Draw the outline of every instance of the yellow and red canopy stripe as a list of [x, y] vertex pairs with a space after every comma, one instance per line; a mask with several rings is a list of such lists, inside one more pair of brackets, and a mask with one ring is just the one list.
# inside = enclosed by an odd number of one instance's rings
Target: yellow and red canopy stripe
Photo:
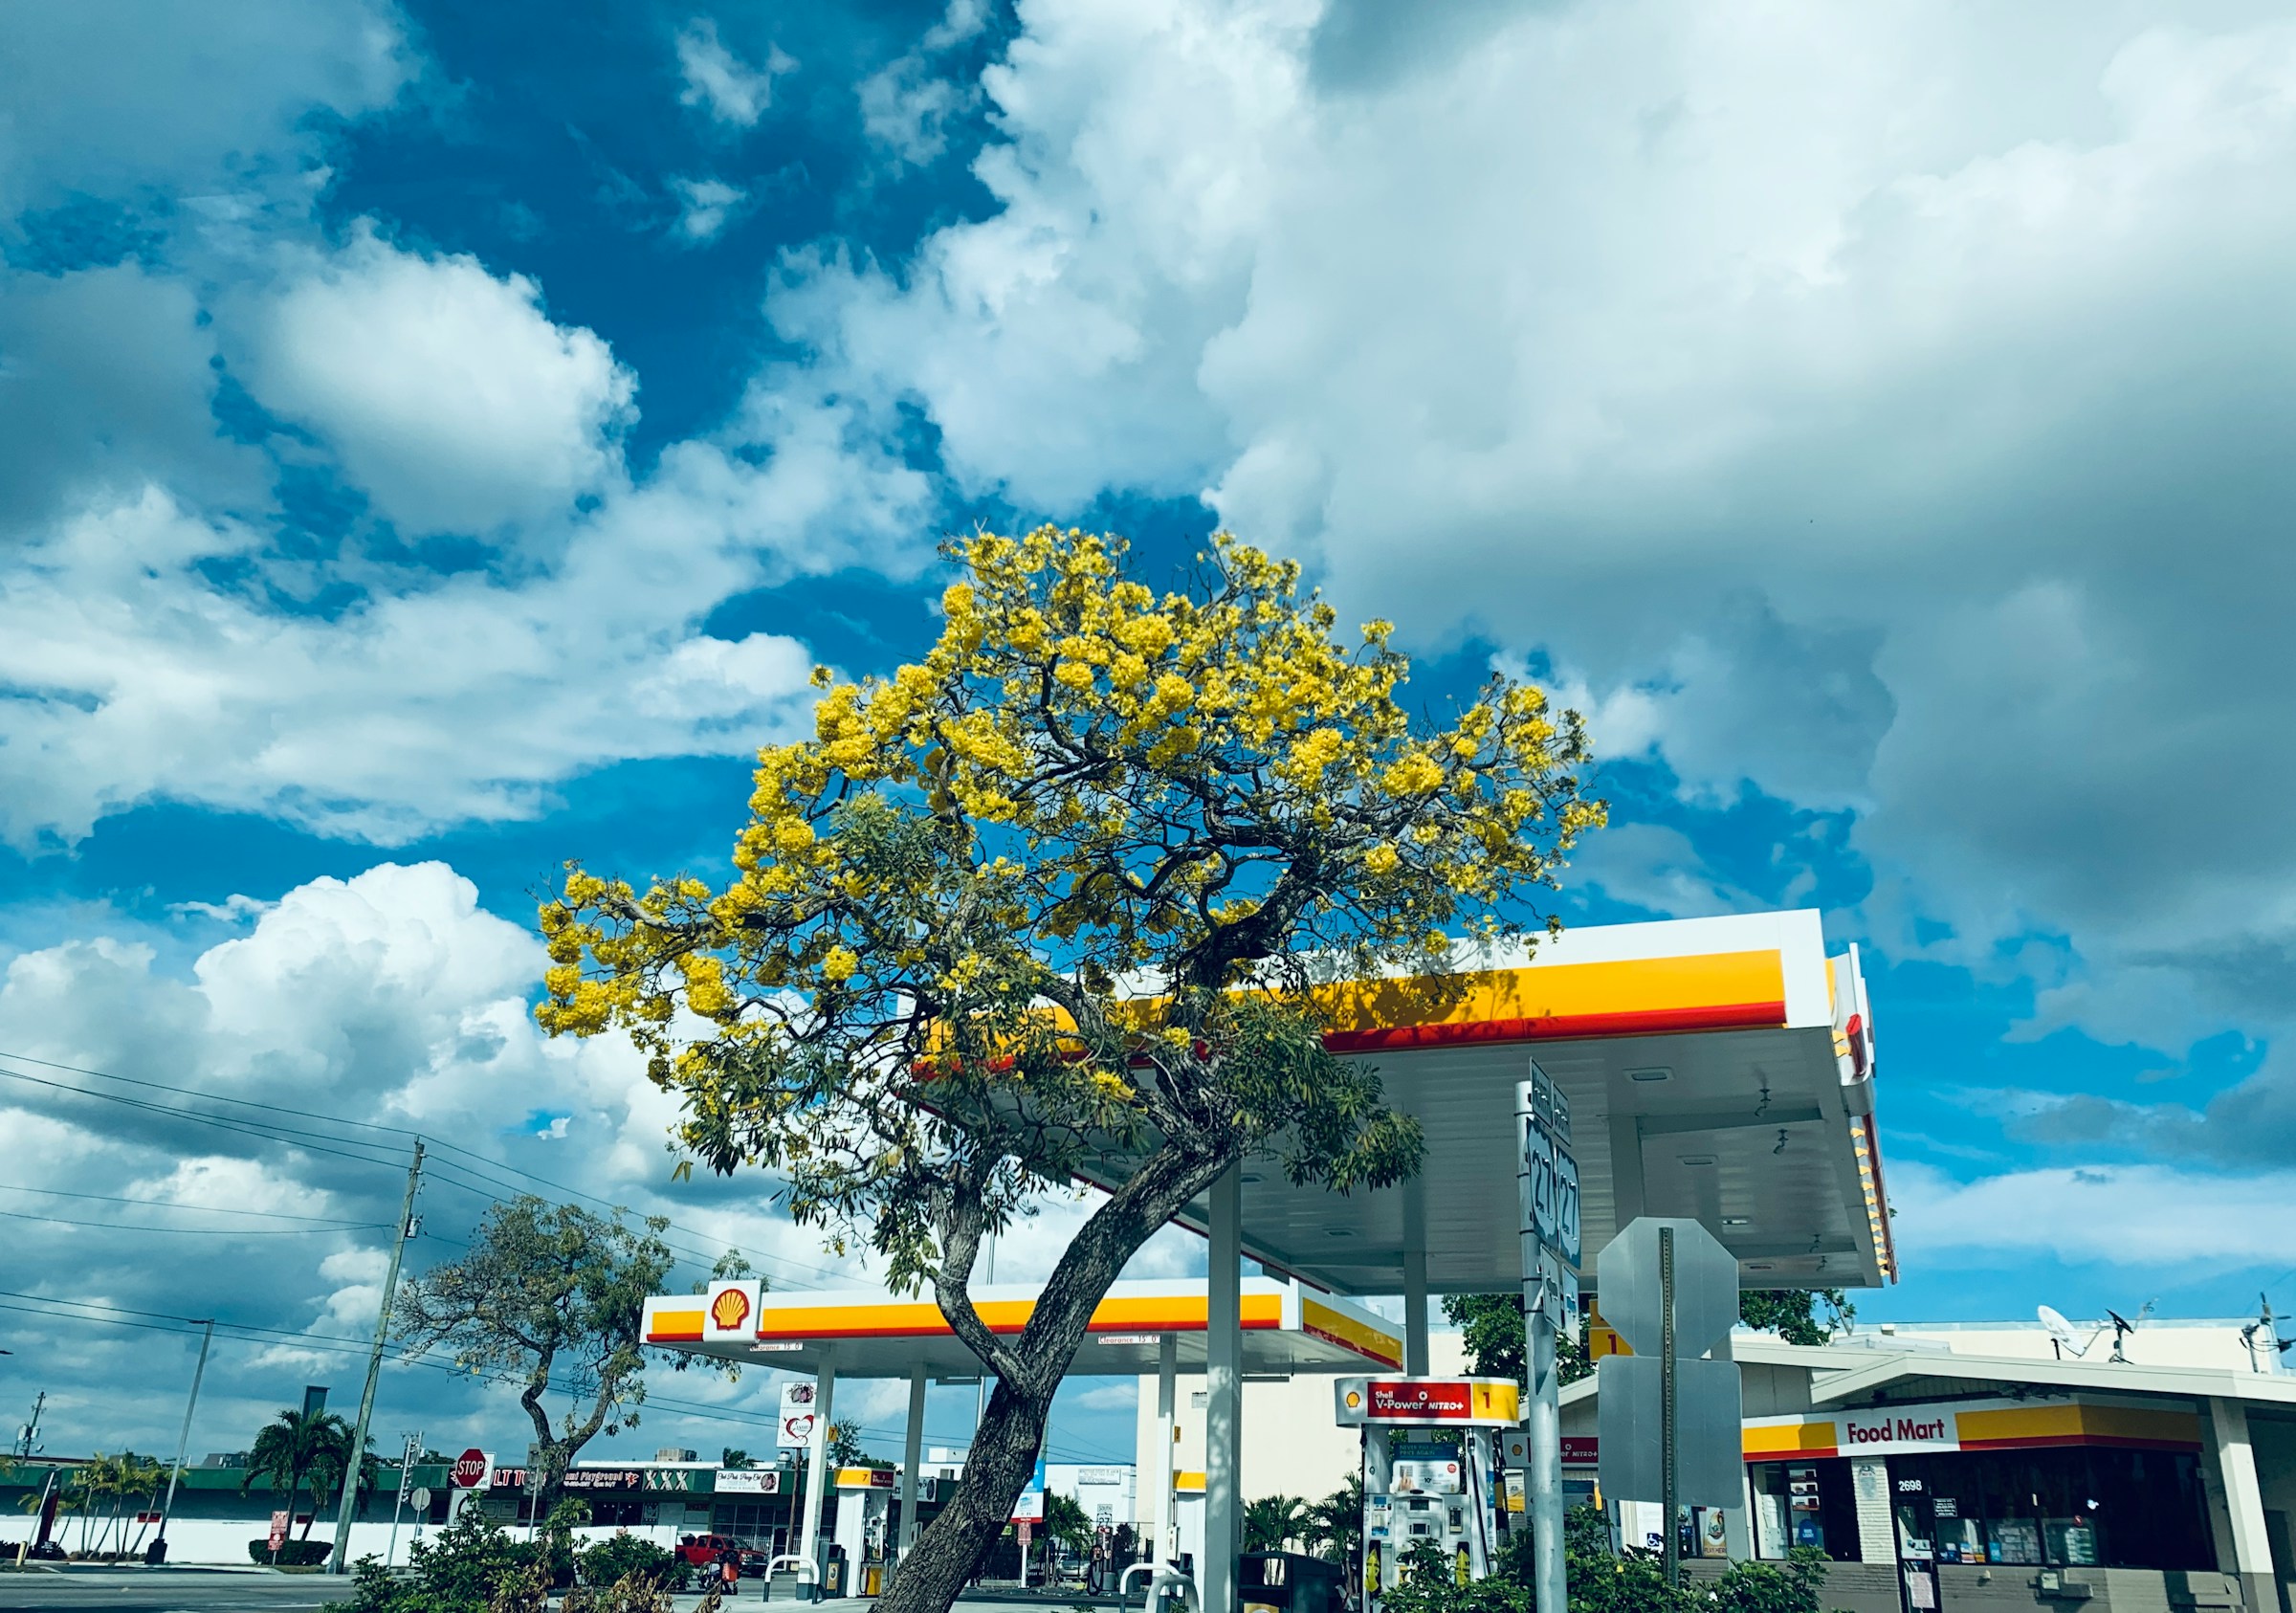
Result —
[[[756, 1338], [762, 1341], [950, 1337], [954, 1331], [934, 1303], [921, 1300], [884, 1299], [762, 1307], [758, 1317]], [[1203, 1332], [1206, 1327], [1207, 1301], [1202, 1294], [1109, 1296], [1096, 1307], [1087, 1328], [1090, 1333]], [[646, 1340], [656, 1343], [694, 1342], [702, 1338], [703, 1311], [654, 1310]], [[983, 1299], [975, 1305], [983, 1322], [996, 1334], [1017, 1334], [1025, 1328], [1034, 1310], [1034, 1299]], [[1276, 1293], [1247, 1293], [1241, 1297], [1241, 1325], [1247, 1329], [1277, 1329], [1283, 1324], [1283, 1296]], [[1337, 1336], [1334, 1340], [1372, 1354], [1355, 1339]], [[1337, 1324], [1353, 1320], [1318, 1305]]]
[[1339, 1053], [1471, 1043], [1528, 1041], [1775, 1027], [1786, 1023], [1785, 965], [1777, 949], [1551, 965], [1361, 983], [1320, 988], [1314, 994], [1327, 1027], [1326, 1045]]

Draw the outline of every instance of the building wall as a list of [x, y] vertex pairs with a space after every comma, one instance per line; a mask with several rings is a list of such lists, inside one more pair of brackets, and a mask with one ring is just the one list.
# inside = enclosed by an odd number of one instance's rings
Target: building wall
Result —
[[[1360, 1434], [1337, 1426], [1331, 1376], [1302, 1376], [1280, 1381], [1246, 1381], [1241, 1417], [1243, 1499], [1289, 1494], [1315, 1501], [1338, 1489], [1360, 1466]], [[1176, 1471], [1202, 1471], [1204, 1467], [1205, 1383], [1202, 1374], [1181, 1373], [1175, 1381]], [[1136, 1437], [1137, 1470], [1145, 1476], [1154, 1472], [1158, 1380], [1153, 1375], [1140, 1378]], [[1433, 1377], [1459, 1376], [1467, 1372], [1462, 1335], [1454, 1329], [1430, 1333], [1429, 1353]], [[1151, 1498], [1144, 1480], [1136, 1503], [1140, 1521], [1145, 1522]]]

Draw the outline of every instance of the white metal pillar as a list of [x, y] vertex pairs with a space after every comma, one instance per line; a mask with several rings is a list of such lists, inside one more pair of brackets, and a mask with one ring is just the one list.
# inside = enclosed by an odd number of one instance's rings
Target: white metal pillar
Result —
[[918, 1472], [921, 1460], [928, 1381], [927, 1368], [921, 1360], [912, 1369], [908, 1420], [898, 1499], [902, 1513], [896, 1550], [904, 1558], [919, 1533], [917, 1499], [919, 1492]]
[[2245, 1405], [2235, 1400], [2213, 1398], [2209, 1402], [2211, 1427], [2229, 1522], [2234, 1560], [2219, 1569], [2260, 1579], [2243, 1580], [2245, 1587], [2270, 1589], [2273, 1568], [2262, 1495]]
[[1175, 1555], [1173, 1536], [1173, 1510], [1177, 1337], [1167, 1332], [1159, 1337], [1156, 1428], [1157, 1449], [1141, 1477], [1152, 1486], [1148, 1560], [1160, 1566]]
[[1209, 1194], [1209, 1258], [1206, 1347], [1206, 1443], [1204, 1551], [1197, 1571], [1203, 1613], [1236, 1613], [1235, 1560], [1241, 1539], [1240, 1460], [1241, 1406], [1241, 1183], [1239, 1171], [1232, 1167], [1214, 1183]]
[[826, 1566], [820, 1537], [826, 1488], [832, 1479], [825, 1470], [835, 1382], [834, 1351], [825, 1348], [816, 1382], [813, 1433], [807, 1455], [806, 1506], [799, 1556], [815, 1566], [818, 1574]]
[[1404, 1185], [1403, 1242], [1405, 1375], [1422, 1378], [1430, 1374], [1425, 1211], [1424, 1190], [1416, 1178]]
[[[1724, 1512], [1725, 1548], [1732, 1561], [1750, 1561], [1755, 1556], [1751, 1536], [1752, 1495], [1750, 1480], [1741, 1468], [1740, 1502]], [[1734, 1359], [1733, 1337], [1726, 1333], [1710, 1352], [1711, 1359], [1731, 1360]]]

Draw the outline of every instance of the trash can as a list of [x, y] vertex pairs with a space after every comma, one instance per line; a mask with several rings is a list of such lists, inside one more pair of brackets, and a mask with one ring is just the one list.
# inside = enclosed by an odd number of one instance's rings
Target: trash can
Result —
[[1344, 1599], [1341, 1569], [1322, 1559], [1296, 1553], [1244, 1553], [1237, 1559], [1237, 1586], [1241, 1613], [1340, 1613]]
[[833, 1545], [829, 1548], [823, 1569], [819, 1594], [822, 1599], [842, 1599], [849, 1595], [847, 1573], [847, 1560], [843, 1548]]

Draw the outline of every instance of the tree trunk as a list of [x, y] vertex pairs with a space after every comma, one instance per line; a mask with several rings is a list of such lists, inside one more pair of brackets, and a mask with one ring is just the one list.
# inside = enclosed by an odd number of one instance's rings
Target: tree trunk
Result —
[[1009, 1520], [1014, 1503], [1033, 1474], [1051, 1400], [1081, 1341], [1093, 1311], [1133, 1253], [1236, 1160], [1233, 1151], [1154, 1154], [1089, 1218], [1057, 1263], [1022, 1335], [1010, 1343], [995, 1338], [982, 1323], [965, 1291], [972, 1265], [973, 1239], [965, 1239], [938, 1291], [940, 1307], [952, 1327], [998, 1379], [976, 1434], [958, 1493], [925, 1529], [878, 1603], [879, 1613], [945, 1613]]

